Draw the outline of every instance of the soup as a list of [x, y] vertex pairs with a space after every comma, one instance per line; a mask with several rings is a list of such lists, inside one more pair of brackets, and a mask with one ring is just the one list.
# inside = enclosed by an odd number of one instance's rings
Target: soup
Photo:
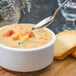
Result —
[[15, 48], [28, 49], [33, 48], [37, 48], [43, 46], [47, 44], [52, 40], [52, 36], [51, 32], [44, 28], [43, 28], [32, 30], [31, 29], [33, 26], [33, 24], [17, 24], [13, 25], [9, 25], [0, 30], [0, 43], [7, 46]]

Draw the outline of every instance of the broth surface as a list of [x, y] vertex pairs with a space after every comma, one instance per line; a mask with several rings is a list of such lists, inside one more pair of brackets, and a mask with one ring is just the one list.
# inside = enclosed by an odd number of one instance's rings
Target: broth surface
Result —
[[40, 47], [49, 43], [52, 39], [52, 34], [47, 30], [42, 28], [33, 30], [30, 29], [34, 26], [31, 24], [16, 24], [14, 25], [9, 25], [6, 27], [0, 30], [0, 43], [2, 43], [4, 45], [15, 48], [23, 48], [21, 49], [27, 48], [25, 49], [30, 48], [35, 48]]

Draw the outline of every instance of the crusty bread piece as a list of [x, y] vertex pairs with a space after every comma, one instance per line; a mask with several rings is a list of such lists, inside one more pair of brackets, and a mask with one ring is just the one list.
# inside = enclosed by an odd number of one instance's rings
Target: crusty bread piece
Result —
[[55, 58], [60, 60], [65, 58], [70, 54], [71, 54], [76, 47], [76, 30], [70, 30], [66, 31], [63, 31], [57, 34], [56, 35], [57, 38], [55, 46], [54, 53]]
[[76, 48], [75, 48], [72, 53], [71, 53], [74, 58], [76, 58]]

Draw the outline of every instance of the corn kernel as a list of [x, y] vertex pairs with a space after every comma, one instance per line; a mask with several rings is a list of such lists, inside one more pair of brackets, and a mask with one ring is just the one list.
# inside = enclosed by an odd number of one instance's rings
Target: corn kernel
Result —
[[23, 36], [23, 39], [27, 41], [29, 40], [29, 39], [28, 35], [24, 35], [26, 36]]
[[22, 36], [26, 35], [26, 33], [24, 32], [20, 32], [21, 37]]

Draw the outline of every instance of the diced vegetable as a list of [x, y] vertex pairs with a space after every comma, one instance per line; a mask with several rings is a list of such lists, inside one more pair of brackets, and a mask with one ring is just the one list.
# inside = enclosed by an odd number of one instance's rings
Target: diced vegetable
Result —
[[21, 37], [22, 36], [26, 35], [26, 32], [20, 32]]
[[23, 36], [23, 39], [26, 41], [30, 40], [29, 39], [28, 35], [24, 35], [26, 36]]
[[29, 32], [28, 35], [29, 38], [34, 36], [34, 33], [33, 32]]
[[14, 34], [12, 37], [13, 40], [18, 40], [19, 38], [19, 34]]
[[11, 30], [7, 31], [3, 36], [5, 37], [6, 36], [10, 36], [15, 33], [14, 32], [13, 30]]

